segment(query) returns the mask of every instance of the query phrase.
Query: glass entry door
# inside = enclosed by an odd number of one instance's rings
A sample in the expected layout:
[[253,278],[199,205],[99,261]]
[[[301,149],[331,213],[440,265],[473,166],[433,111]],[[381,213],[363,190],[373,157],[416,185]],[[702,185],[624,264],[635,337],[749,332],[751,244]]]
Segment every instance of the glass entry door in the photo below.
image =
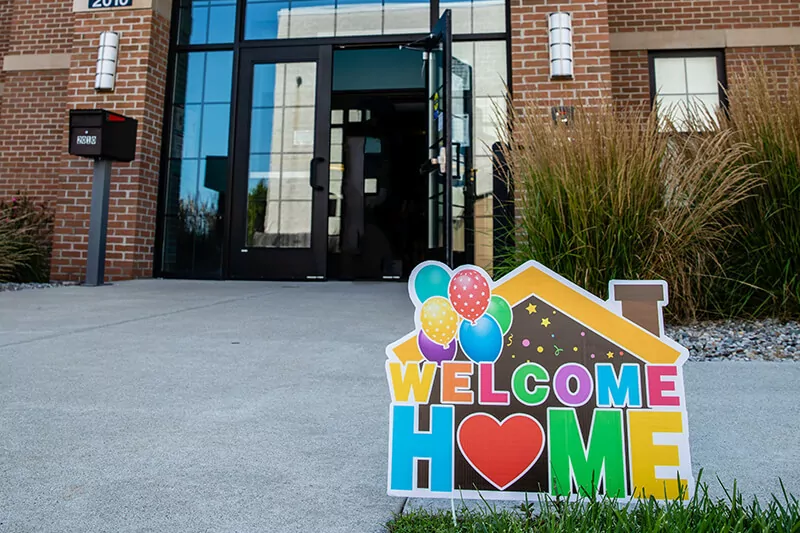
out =
[[426,50],[428,54],[428,102],[430,165],[428,188],[428,241],[429,257],[454,267],[453,244],[453,179],[452,134],[453,123],[452,116],[452,38],[451,11],[445,9],[426,44]]
[[255,50],[243,50],[241,54],[235,148],[230,265],[231,277],[242,279],[324,279],[326,271],[328,183],[329,179],[330,101],[332,66],[332,49],[329,45]]

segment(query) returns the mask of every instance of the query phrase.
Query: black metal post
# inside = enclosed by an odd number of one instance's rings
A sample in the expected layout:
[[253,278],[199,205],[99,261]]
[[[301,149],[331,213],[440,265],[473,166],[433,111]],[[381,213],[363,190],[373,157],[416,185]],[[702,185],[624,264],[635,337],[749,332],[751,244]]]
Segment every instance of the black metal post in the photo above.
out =
[[86,276],[85,285],[90,286],[101,286],[104,281],[104,273],[109,202],[109,195],[112,161],[104,159],[96,159],[94,165],[91,204]]

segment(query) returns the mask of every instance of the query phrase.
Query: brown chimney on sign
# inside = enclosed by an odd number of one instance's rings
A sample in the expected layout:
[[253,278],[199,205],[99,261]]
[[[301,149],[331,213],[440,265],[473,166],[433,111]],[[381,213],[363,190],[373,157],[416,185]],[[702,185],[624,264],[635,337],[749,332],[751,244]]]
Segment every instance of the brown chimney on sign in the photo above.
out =
[[620,302],[622,313],[624,317],[657,336],[661,337],[663,333],[661,329],[663,308],[668,302],[667,283],[662,281],[611,281],[610,286],[610,300]]

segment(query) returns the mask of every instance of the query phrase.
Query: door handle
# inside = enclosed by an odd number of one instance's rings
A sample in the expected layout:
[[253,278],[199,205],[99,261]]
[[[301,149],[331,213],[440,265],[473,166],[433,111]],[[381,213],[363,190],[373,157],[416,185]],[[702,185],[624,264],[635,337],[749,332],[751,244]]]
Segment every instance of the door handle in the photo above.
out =
[[326,162],[325,158],[320,156],[312,158],[310,165],[310,185],[313,190],[318,191],[324,190],[324,186],[319,184],[317,179],[318,177],[318,166]]

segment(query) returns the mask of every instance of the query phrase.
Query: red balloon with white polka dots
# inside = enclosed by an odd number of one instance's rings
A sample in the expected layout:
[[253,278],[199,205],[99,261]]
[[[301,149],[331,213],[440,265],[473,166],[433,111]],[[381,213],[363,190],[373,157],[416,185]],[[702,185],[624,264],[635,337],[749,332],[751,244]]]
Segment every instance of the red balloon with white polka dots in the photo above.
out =
[[453,307],[459,315],[473,323],[484,314],[490,304],[491,292],[486,276],[477,270],[469,268],[457,271],[453,276],[448,287],[448,296]]

